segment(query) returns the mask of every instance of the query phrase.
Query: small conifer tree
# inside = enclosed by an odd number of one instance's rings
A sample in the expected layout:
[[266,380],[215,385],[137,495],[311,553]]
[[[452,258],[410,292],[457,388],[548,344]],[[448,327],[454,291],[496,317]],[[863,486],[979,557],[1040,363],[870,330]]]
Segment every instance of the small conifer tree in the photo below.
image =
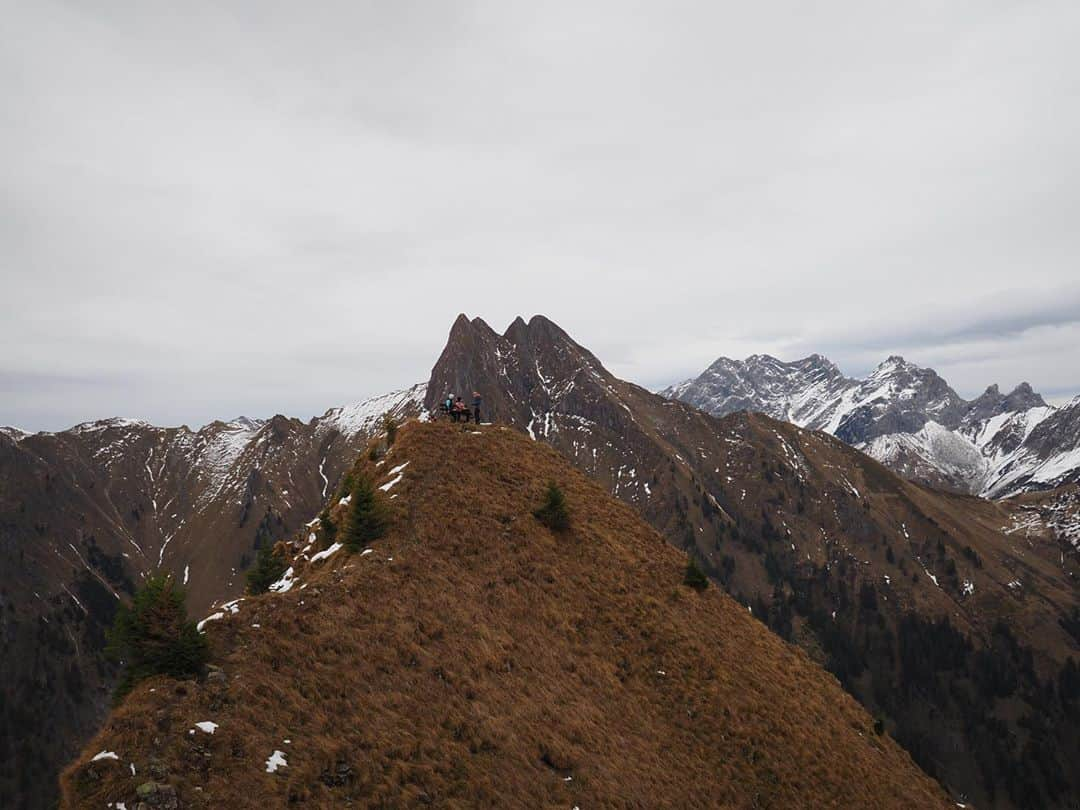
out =
[[559,487],[553,482],[549,482],[543,504],[537,509],[533,513],[539,522],[553,531],[560,532],[569,528],[570,519],[564,495]]
[[279,555],[275,554],[273,549],[267,542],[259,550],[254,565],[249,569],[246,575],[248,593],[254,595],[266,592],[272,584],[280,579],[288,567],[288,563]]
[[386,506],[379,496],[371,480],[365,476],[359,476],[356,481],[351,494],[348,517],[345,523],[343,542],[350,552],[360,551],[371,542],[383,536],[388,528],[389,518]]
[[114,696],[119,700],[144,678],[162,674],[177,678],[195,677],[209,658],[207,642],[187,616],[184,591],[169,574],[156,574],[149,577],[136,593],[130,606],[121,605],[117,611],[112,629],[108,634],[107,654],[124,665],[124,672]]
[[708,579],[704,572],[702,571],[694,557],[689,555],[684,578],[684,584],[700,592],[706,589],[709,583]]
[[320,527],[323,532],[325,541],[324,546],[328,546],[333,545],[336,540],[337,532],[337,526],[332,519],[328,508],[326,508],[319,514]]
[[337,500],[341,500],[350,495],[355,485],[355,478],[353,472],[349,471],[344,475],[340,484],[339,485],[336,497]]
[[388,411],[382,416],[382,427],[386,434],[387,447],[393,446],[396,437],[398,425],[392,414]]

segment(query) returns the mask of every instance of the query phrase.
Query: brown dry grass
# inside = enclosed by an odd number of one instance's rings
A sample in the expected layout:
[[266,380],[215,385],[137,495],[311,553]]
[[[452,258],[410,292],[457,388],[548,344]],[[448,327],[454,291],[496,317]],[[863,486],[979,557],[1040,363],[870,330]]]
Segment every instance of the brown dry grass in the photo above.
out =
[[[238,614],[208,626],[227,684],[151,680],[136,688],[62,779],[63,807],[102,807],[119,800],[134,808],[136,786],[152,777],[175,785],[184,807],[391,807],[429,805],[444,807],[949,807],[945,796],[889,738],[874,735],[871,718],[828,676],[713,586],[700,595],[680,585],[686,560],[635,514],[571,468],[558,454],[509,430],[414,424],[403,429],[388,460],[375,472],[381,485],[391,467],[410,461],[394,490],[395,526],[370,555],[335,556],[297,571],[308,587],[246,600]],[[557,537],[531,517],[549,479],[561,484],[571,509],[573,529]],[[275,748],[287,753],[288,767],[269,775],[263,764]],[[213,736],[188,730],[204,719],[221,724]],[[121,760],[88,761],[103,749],[117,752]]]

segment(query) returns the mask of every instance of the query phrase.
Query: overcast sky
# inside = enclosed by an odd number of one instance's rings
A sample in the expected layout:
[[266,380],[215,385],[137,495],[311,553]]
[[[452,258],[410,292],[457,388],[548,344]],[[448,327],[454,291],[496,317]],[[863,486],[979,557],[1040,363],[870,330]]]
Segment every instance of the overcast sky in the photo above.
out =
[[106,3],[0,2],[0,422],[36,431],[117,414],[170,424],[282,412],[303,417],[426,378],[456,314],[479,315],[500,331],[518,314],[546,313],[622,377],[656,388],[699,372],[717,356],[769,352],[787,360],[820,351],[855,376],[895,352],[940,371],[963,396],[1028,380],[1051,399],[1072,396],[1080,385],[1080,6],[1069,1],[584,3],[576,2]]

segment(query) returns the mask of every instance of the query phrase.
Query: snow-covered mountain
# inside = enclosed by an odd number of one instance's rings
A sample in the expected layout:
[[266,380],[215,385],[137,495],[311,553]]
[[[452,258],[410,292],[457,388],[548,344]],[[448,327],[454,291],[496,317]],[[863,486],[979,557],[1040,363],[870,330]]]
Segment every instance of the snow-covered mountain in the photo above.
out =
[[826,431],[862,450],[907,477],[934,485],[989,497],[1002,497],[1029,490],[1050,488],[1080,478],[1080,397],[1061,409],[1050,406],[1025,382],[1006,395],[994,384],[975,400],[965,401],[933,369],[923,368],[891,355],[865,379],[846,378],[835,364],[817,354],[790,363],[765,355],[754,355],[743,361],[721,358],[698,376],[660,392],[668,398],[682,400],[717,417],[740,410],[758,411],[806,428]]
[[18,441],[28,435],[26,432],[11,426],[0,426],[0,434],[14,441]]

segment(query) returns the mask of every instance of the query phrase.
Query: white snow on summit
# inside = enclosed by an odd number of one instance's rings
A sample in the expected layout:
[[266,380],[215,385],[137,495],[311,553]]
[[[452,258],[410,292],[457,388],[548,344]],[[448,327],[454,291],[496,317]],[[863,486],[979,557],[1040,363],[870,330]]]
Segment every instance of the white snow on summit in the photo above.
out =
[[12,426],[0,426],[0,433],[6,436],[16,442],[18,442],[32,434]]
[[331,409],[319,420],[321,429],[335,429],[347,436],[353,436],[363,431],[369,431],[376,427],[380,418],[386,413],[398,415],[412,409],[422,410],[427,388],[427,383],[419,383],[407,389],[395,391],[368,399],[353,405]]
[[1050,406],[1024,382],[1005,395],[994,385],[978,398],[966,402],[935,372],[892,355],[863,380],[845,377],[835,365],[819,354],[788,363],[766,355],[754,355],[743,361],[720,358],[699,376],[660,392],[717,416],[743,410],[757,411],[808,429],[825,431],[855,446],[904,475],[987,497],[1001,497],[1034,488],[1046,488],[1080,478],[1080,396],[1061,409]]

